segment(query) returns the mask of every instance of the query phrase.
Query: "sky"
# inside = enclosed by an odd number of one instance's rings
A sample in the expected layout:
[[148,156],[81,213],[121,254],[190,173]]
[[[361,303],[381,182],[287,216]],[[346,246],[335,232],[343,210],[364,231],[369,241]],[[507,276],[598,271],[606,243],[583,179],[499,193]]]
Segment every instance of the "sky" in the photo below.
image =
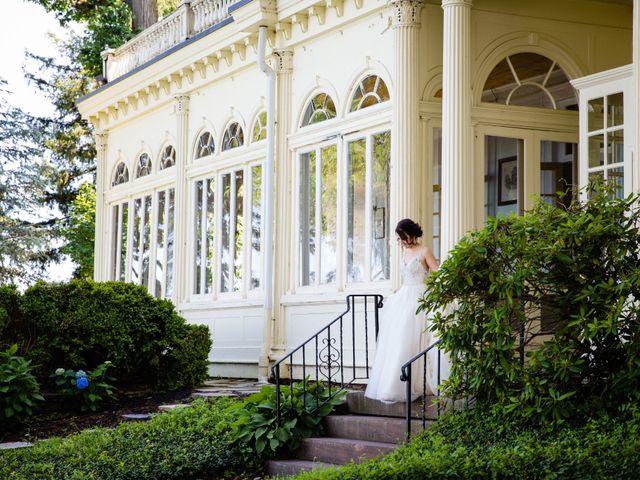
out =
[[[25,61],[25,49],[41,55],[57,56],[57,50],[49,37],[49,33],[59,36],[63,36],[63,30],[53,15],[48,13],[40,6],[23,0],[0,0],[2,4],[2,14],[0,18],[0,77],[8,82],[8,89],[13,93],[9,98],[10,103],[25,110],[37,115],[47,115],[53,111],[53,107],[44,96],[33,87],[29,85],[23,74],[23,65]],[[73,269],[71,262],[64,262],[50,268],[48,274],[50,280],[61,281],[69,278]]]

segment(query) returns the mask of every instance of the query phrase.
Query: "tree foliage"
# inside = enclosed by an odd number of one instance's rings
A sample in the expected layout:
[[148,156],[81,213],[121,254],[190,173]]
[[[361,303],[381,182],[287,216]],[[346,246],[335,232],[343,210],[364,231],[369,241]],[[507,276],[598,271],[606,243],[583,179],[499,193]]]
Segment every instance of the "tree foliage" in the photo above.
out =
[[466,237],[458,244],[436,274],[429,278],[427,291],[421,302],[421,308],[435,313],[434,327],[452,360],[452,373],[445,385],[445,394],[455,397],[471,396],[481,403],[500,405],[508,411],[536,420],[562,421],[567,418],[615,409],[626,403],[637,402],[640,390],[640,273],[639,198],[615,199],[608,190],[596,190],[587,203],[573,202],[568,208],[557,208],[541,202],[526,216],[490,219],[485,228]]
[[95,216],[96,200],[95,189],[91,183],[85,182],[80,188],[79,192],[73,202],[70,209],[69,216],[68,227],[63,230],[63,235],[68,242],[62,249],[62,253],[67,254],[73,260],[77,267],[74,273],[74,278],[89,279],[93,277],[94,248],[95,234]]

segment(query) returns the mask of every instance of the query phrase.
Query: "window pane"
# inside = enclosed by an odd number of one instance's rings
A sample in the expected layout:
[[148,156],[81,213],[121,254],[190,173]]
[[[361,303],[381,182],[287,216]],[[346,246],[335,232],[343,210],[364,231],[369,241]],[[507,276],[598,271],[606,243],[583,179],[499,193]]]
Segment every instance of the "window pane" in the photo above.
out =
[[163,288],[165,280],[166,252],[165,246],[166,241],[165,236],[166,220],[167,222],[165,209],[166,203],[166,192],[161,190],[158,194],[157,222],[156,235],[156,242],[155,247],[156,251],[155,270],[155,289],[154,293],[156,297],[161,297],[163,293]]
[[607,96],[607,127],[620,126],[624,124],[623,98],[623,94],[624,93],[620,92],[615,94]]
[[433,155],[432,172],[433,194],[432,200],[433,204],[433,231],[433,253],[436,259],[440,260],[440,244],[441,204],[441,176],[442,154],[442,128],[434,128],[433,133]]
[[251,175],[252,181],[251,199],[251,276],[250,289],[258,288],[260,284],[262,265],[261,242],[262,210],[262,167],[259,165],[252,167]]
[[151,221],[151,216],[152,198],[150,195],[144,197],[144,210],[143,239],[142,244],[143,248],[142,259],[142,284],[147,287],[149,287],[150,259]]
[[347,282],[362,282],[365,278],[365,222],[366,208],[365,204],[366,190],[366,139],[361,139],[348,144],[347,204]]
[[336,282],[336,273],[337,263],[336,254],[337,240],[336,236],[337,220],[337,149],[336,145],[332,145],[321,150],[321,167],[322,171],[321,186],[320,224],[321,230],[320,240],[321,244],[320,249],[321,254],[320,279],[320,283],[327,284]]
[[[574,153],[578,147],[574,144],[560,142],[544,141],[541,144],[540,171],[540,194],[541,200],[555,206],[569,206],[572,200],[573,185],[574,181],[573,177],[573,173],[575,165],[575,158]],[[558,195],[558,192],[563,192],[565,195]]]
[[596,167],[604,165],[604,135],[601,134],[588,137],[589,149],[588,159],[589,167],[590,168]]
[[141,279],[140,274],[141,247],[140,240],[142,228],[142,199],[139,198],[134,200],[133,240],[132,251],[131,283],[139,284]]
[[235,172],[235,225],[234,231],[235,235],[234,242],[234,277],[233,290],[238,291],[242,289],[244,238],[244,227],[243,204],[244,195],[243,191],[244,183],[244,170],[239,170]]
[[231,291],[230,275],[231,263],[231,194],[231,173],[222,175],[222,208],[221,231],[221,258],[220,289],[221,292],[227,292]]
[[194,293],[198,294],[203,293],[201,278],[202,270],[202,256],[203,258],[202,233],[203,193],[203,181],[197,181],[195,184],[195,207],[194,230],[195,248],[194,283]]
[[315,239],[316,235],[316,153],[314,151],[301,155],[300,160],[300,276],[300,285],[310,285],[315,283],[316,275]]
[[175,229],[174,227],[175,223],[174,219],[175,205],[175,189],[169,189],[169,197],[167,221],[166,240],[167,244],[166,265],[166,278],[165,297],[171,297],[173,294],[173,283],[174,261],[174,243]]
[[389,207],[390,187],[389,168],[391,141],[391,132],[384,132],[373,136],[372,182],[372,230],[371,271],[372,281],[390,279],[389,247],[390,211]]
[[[604,181],[604,174],[603,170],[598,172],[592,172],[588,174],[588,181],[590,189],[589,190],[595,185],[602,185]],[[591,191],[589,191],[589,196],[591,199]]]
[[206,231],[205,235],[206,241],[206,246],[205,248],[206,254],[205,293],[211,293],[213,290],[214,255],[215,244],[214,243],[214,179],[207,179],[205,192],[206,196]]
[[126,260],[128,244],[128,210],[129,204],[124,202],[121,206],[122,212],[120,232],[121,230],[121,241],[120,264],[119,281],[125,281],[126,275]]
[[624,187],[624,171],[623,167],[618,167],[609,170],[607,176],[607,184],[615,186],[615,197],[622,200],[625,196]]
[[588,101],[588,131],[600,130],[604,128],[604,98],[597,98]]
[[119,217],[120,205],[112,206],[112,229],[111,242],[112,262],[110,276],[111,279],[116,280],[118,279],[118,265],[120,254],[119,247],[120,229],[119,231],[120,222]]
[[622,129],[607,133],[608,141],[607,160],[608,164],[618,163],[622,163],[624,160],[624,130]]
[[485,136],[485,218],[499,216],[507,216],[513,213],[519,214],[519,203],[520,189],[519,166],[521,162],[520,154],[523,150],[523,140],[503,137]]

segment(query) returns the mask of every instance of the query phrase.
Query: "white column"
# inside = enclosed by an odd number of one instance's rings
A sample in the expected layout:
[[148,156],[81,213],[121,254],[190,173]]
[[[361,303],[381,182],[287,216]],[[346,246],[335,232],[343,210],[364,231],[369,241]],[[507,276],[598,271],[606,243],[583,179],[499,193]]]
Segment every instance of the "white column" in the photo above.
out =
[[274,296],[273,309],[275,320],[273,327],[272,346],[272,356],[277,357],[285,352],[287,345],[285,330],[285,310],[280,303],[280,299],[291,287],[290,265],[292,264],[292,255],[295,250],[292,242],[290,225],[295,213],[294,206],[291,201],[291,185],[293,181],[293,166],[290,160],[289,146],[287,138],[291,130],[292,104],[291,96],[292,88],[293,56],[293,50],[278,49],[274,51],[274,63],[273,67],[276,73],[276,140],[275,183],[276,192],[275,221],[275,265]]
[[441,259],[445,258],[456,243],[470,230],[474,227],[473,198],[474,172],[472,154],[473,138],[471,124],[471,67],[470,22],[472,0],[443,0],[442,5],[444,12],[443,37],[443,91],[442,114],[442,236]]
[[176,177],[175,189],[174,224],[175,232],[174,285],[173,302],[178,305],[185,301],[188,297],[190,262],[189,250],[187,245],[188,237],[187,233],[190,224],[189,211],[189,197],[186,176],[186,170],[188,162],[189,149],[188,132],[189,106],[190,95],[182,94],[176,96],[174,100],[174,111],[176,115],[176,163],[175,167]]
[[108,224],[107,207],[105,204],[105,195],[108,180],[107,163],[108,132],[104,131],[97,131],[93,133],[96,149],[96,205],[95,228],[94,255],[94,280],[99,281],[108,280],[108,272],[107,263],[109,256],[108,250],[109,246]]
[[[421,188],[425,188],[420,179],[420,167],[422,155],[419,110],[420,96],[419,73],[419,57],[418,53],[419,41],[420,17],[423,4],[422,0],[394,0],[389,3],[392,15],[395,49],[395,57],[393,109],[392,154],[391,164],[392,184],[391,194],[392,198],[391,232],[393,232],[396,222],[404,218],[410,218],[419,222],[421,215]],[[396,288],[400,283],[399,260],[399,248],[392,233],[391,251],[392,281]]]

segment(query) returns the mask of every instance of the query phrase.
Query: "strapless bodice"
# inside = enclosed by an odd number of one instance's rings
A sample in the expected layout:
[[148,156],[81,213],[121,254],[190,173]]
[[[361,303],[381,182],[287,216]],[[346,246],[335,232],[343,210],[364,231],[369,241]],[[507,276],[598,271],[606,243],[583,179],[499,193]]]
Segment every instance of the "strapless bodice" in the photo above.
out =
[[418,257],[415,257],[408,262],[406,264],[403,258],[402,260],[401,269],[401,273],[403,281],[403,285],[423,285],[425,277],[428,271],[424,269],[422,262],[420,262]]

